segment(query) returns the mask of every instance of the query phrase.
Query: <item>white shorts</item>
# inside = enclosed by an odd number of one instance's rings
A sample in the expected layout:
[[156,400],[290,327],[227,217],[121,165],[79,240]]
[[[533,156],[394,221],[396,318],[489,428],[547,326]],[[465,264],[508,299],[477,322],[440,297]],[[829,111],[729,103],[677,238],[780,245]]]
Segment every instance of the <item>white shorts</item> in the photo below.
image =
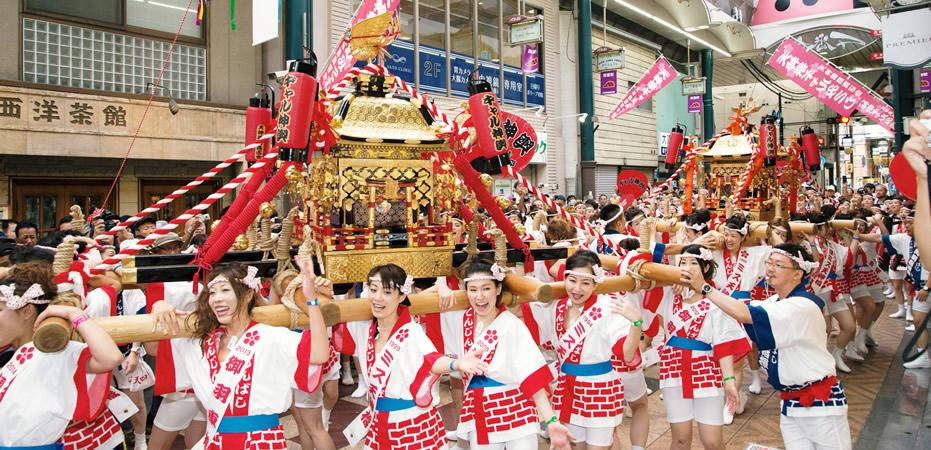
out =
[[825,302],[825,309],[824,313],[827,315],[832,315],[836,313],[844,311],[849,310],[848,303],[847,299],[851,296],[847,295],[838,295],[835,301],[831,301],[829,292],[827,295],[817,295],[821,300]]
[[931,295],[924,301],[919,301],[917,295],[914,295],[911,307],[913,312],[927,313],[931,312]]
[[684,399],[681,386],[662,388],[663,400],[666,409],[667,421],[671,423],[679,423],[694,420],[699,423],[707,425],[723,425],[723,411],[725,403],[725,398],[723,394],[718,396],[692,399]]
[[568,429],[574,438],[576,443],[585,443],[596,446],[612,446],[615,427],[584,427],[571,424],[567,424]]
[[851,287],[851,296],[853,299],[857,299],[865,297],[869,297],[873,299],[874,303],[885,303],[885,296],[883,293],[883,285],[877,285],[869,286],[861,285]]
[[189,427],[192,421],[206,421],[206,413],[204,409],[193,394],[178,393],[175,393],[164,396],[154,420],[154,425],[165,431],[174,432],[178,432],[184,430]]
[[780,415],[780,428],[786,450],[814,450],[819,449],[848,450],[852,448],[847,414],[839,415],[807,417],[788,417],[784,415]]
[[477,433],[470,433],[470,444],[468,448],[478,450],[538,450],[538,439],[536,434],[530,435],[515,439],[502,443],[494,443],[483,445],[478,444],[477,439]]
[[628,403],[638,400],[644,396],[647,392],[647,387],[643,370],[639,370],[632,372],[622,372],[619,374],[623,384],[624,392],[624,396]]
[[888,270],[888,275],[891,281],[892,280],[904,280],[906,276],[906,271],[904,270]]
[[297,389],[293,390],[293,406],[304,409],[311,408],[321,408],[323,405],[323,394],[322,383],[321,386],[312,393],[308,393]]

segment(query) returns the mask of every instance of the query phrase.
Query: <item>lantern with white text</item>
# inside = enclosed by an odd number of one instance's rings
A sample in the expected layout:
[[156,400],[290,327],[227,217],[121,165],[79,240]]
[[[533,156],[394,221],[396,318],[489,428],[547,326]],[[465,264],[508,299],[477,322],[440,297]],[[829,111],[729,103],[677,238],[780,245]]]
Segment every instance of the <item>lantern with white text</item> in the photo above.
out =
[[817,137],[812,128],[808,126],[803,126],[800,131],[801,137],[801,146],[803,150],[805,163],[811,172],[819,171],[821,159],[819,148],[819,142]]
[[480,173],[495,175],[502,173],[502,167],[511,165],[507,140],[502,124],[498,100],[487,80],[474,78],[474,73],[473,78],[469,80],[468,89],[470,96],[468,101],[472,124],[475,130],[476,140],[476,148],[475,157],[470,164]]
[[677,165],[679,153],[684,140],[684,130],[677,124],[671,131],[668,139],[667,148],[667,152],[665,161],[666,169],[671,170]]
[[278,110],[278,121],[276,133],[276,138],[279,148],[279,160],[284,161],[293,161],[306,162],[308,157],[307,150],[318,88],[315,77],[317,66],[316,59],[312,57],[294,61],[290,64],[288,74],[284,77],[281,87],[282,95]]
[[766,167],[771,167],[776,165],[777,145],[777,131],[774,117],[768,115],[761,118],[759,133],[759,144],[764,153],[764,163]]

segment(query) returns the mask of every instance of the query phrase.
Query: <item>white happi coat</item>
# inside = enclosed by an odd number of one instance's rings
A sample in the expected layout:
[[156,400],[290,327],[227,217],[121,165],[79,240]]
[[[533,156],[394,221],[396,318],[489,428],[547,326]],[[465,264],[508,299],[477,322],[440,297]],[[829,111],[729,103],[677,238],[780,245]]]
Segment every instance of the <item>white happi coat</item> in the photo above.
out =
[[31,342],[20,347],[9,362],[0,371],[0,442],[0,446],[32,446],[52,444],[60,441],[70,421],[86,421],[97,417],[103,410],[109,389],[110,374],[87,374],[86,366],[91,354],[86,344],[70,341],[62,351],[55,353],[44,353],[37,350]]
[[[359,371],[365,379],[369,387],[369,407],[362,413],[361,422],[368,429],[363,442],[366,448],[381,450],[408,448],[438,449],[446,447],[446,436],[442,421],[437,409],[439,402],[438,387],[435,383],[439,377],[431,373],[431,369],[436,360],[442,356],[419,325],[413,321],[407,307],[398,307],[399,318],[385,346],[379,352],[375,351],[377,320],[346,323],[339,336],[334,335],[334,346],[342,353],[356,356],[361,366]],[[410,407],[388,411],[379,411],[374,408],[379,397],[409,403]],[[391,362],[387,364],[381,363],[391,355]],[[399,348],[392,348],[395,341],[400,341]]]
[[[659,348],[660,362],[660,387],[682,387],[684,398],[703,398],[723,395],[723,385],[719,362],[722,357],[733,356],[735,361],[750,351],[750,344],[746,334],[738,322],[719,309],[706,297],[693,304],[683,302],[681,294],[675,294],[671,287],[664,287],[664,296],[656,313],[662,317],[666,344]],[[673,336],[678,338],[701,342],[707,346],[709,350],[690,350],[670,345]]]
[[[618,371],[612,369],[605,373],[575,376],[565,373],[566,363],[579,365],[606,364],[611,365],[612,359],[625,360],[623,345],[632,324],[625,318],[609,311],[609,303],[620,299],[616,294],[595,294],[584,304],[582,314],[575,322],[565,325],[565,319],[570,300],[566,298],[548,304],[532,303],[533,319],[540,331],[540,342],[548,340],[552,342],[559,355],[560,368],[552,404],[558,412],[561,422],[586,427],[614,427],[621,423],[623,416],[623,384]],[[588,313],[593,322],[578,345],[570,345],[571,331],[582,323]],[[638,349],[637,355],[630,365],[636,367],[642,364]],[[597,400],[588,401],[589,397]]]
[[[476,442],[482,445],[493,443],[503,443],[539,432],[539,418],[532,396],[537,392],[548,387],[554,376],[529,331],[522,321],[507,310],[502,310],[487,329],[481,329],[472,309],[443,313],[451,319],[444,322],[443,335],[447,351],[460,356],[471,350],[483,349],[482,360],[488,363],[489,369],[485,375],[464,380],[467,384],[458,429],[459,439],[468,440],[470,433],[477,433]],[[501,385],[486,387],[480,386],[487,378]]]
[[[823,301],[800,286],[783,299],[774,296],[764,301],[753,301],[749,306],[753,325],[746,325],[747,333],[760,350],[760,365],[767,373],[767,380],[775,389],[785,392],[797,391],[817,382],[835,377],[835,361],[826,348],[827,335],[822,313]],[[829,400],[815,400],[808,406],[804,406],[799,399],[781,400],[781,414],[790,417],[802,417],[846,414],[847,402],[843,387],[836,379],[830,387]]]
[[713,279],[715,286],[725,294],[744,301],[748,301],[752,291],[765,272],[765,262],[771,251],[771,246],[759,245],[761,246],[741,247],[735,258],[726,249],[713,251],[712,254],[717,265]]
[[[170,350],[162,354],[163,348],[159,349],[156,378],[157,384],[172,384],[172,392],[192,388],[198,400],[208,411],[208,421],[215,421],[220,411],[211,411],[210,406],[215,394],[223,398],[234,396],[230,401],[224,417],[278,414],[288,411],[293,402],[292,388],[312,392],[318,387],[322,374],[321,366],[308,363],[311,350],[311,336],[309,331],[295,333],[285,328],[253,323],[239,339],[240,343],[252,346],[253,355],[250,361],[242,361],[231,351],[224,362],[219,361],[219,342],[225,328],[216,329],[205,341],[203,346],[198,338],[176,338],[170,340]],[[255,435],[248,447],[270,445],[276,448],[280,443],[285,445],[283,432],[277,433],[273,430],[271,439],[266,432],[238,433]],[[224,387],[214,382],[227,371],[245,371],[237,386]],[[210,449],[244,444],[225,441],[229,436],[218,434],[204,446]]]
[[847,261],[850,252],[848,247],[832,240],[818,238],[816,242],[817,248],[821,256],[819,267],[811,275],[811,286],[812,292],[828,301],[838,301],[837,296],[841,294],[849,294],[850,290],[845,277],[848,266],[852,266],[852,261]]

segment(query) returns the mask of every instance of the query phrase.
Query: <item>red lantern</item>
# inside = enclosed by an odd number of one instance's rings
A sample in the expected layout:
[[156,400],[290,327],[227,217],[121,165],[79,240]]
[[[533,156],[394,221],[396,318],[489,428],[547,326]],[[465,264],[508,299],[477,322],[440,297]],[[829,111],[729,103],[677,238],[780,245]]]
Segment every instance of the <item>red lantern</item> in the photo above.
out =
[[264,93],[258,94],[250,99],[249,106],[246,111],[246,120],[245,143],[247,145],[257,143],[260,145],[252,152],[246,153],[246,160],[251,163],[262,157],[264,155],[266,148],[271,147],[267,143],[257,140],[262,136],[273,131],[273,126],[272,114],[268,94]]
[[777,130],[775,124],[775,118],[772,116],[764,116],[761,120],[759,132],[760,145],[764,152],[764,164],[768,167],[776,166],[777,152]]
[[473,78],[469,80],[468,89],[470,96],[468,101],[472,124],[476,132],[477,157],[471,161],[471,165],[479,172],[494,175],[501,174],[501,167],[511,165],[507,140],[502,124],[498,100],[487,80],[474,78],[477,72],[473,72]]
[[666,169],[671,170],[677,165],[678,161],[679,152],[682,146],[684,139],[684,130],[677,124],[671,131],[668,139],[667,148],[667,153],[665,161]]
[[800,130],[801,139],[801,146],[803,150],[806,164],[812,172],[819,171],[821,159],[820,155],[818,138],[811,127],[807,126],[803,126]]
[[284,161],[295,161],[306,162],[308,157],[307,150],[310,132],[318,89],[315,77],[317,68],[316,57],[293,61],[290,65],[288,74],[283,79],[281,89],[282,95],[278,110],[276,137],[279,148],[279,160]]

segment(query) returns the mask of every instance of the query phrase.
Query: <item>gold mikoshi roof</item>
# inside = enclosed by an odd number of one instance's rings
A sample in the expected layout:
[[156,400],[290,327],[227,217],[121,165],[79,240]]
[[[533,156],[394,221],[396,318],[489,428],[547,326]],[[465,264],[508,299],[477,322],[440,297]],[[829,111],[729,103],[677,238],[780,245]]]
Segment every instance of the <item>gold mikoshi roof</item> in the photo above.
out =
[[[397,96],[368,87],[368,79],[360,79],[360,89],[354,93],[347,95],[334,105],[334,127],[340,136],[340,143],[402,144],[413,145],[438,145],[443,143],[444,139],[438,136],[439,124],[431,125],[419,104],[406,97]],[[394,80],[389,78],[385,85],[390,84]]]

